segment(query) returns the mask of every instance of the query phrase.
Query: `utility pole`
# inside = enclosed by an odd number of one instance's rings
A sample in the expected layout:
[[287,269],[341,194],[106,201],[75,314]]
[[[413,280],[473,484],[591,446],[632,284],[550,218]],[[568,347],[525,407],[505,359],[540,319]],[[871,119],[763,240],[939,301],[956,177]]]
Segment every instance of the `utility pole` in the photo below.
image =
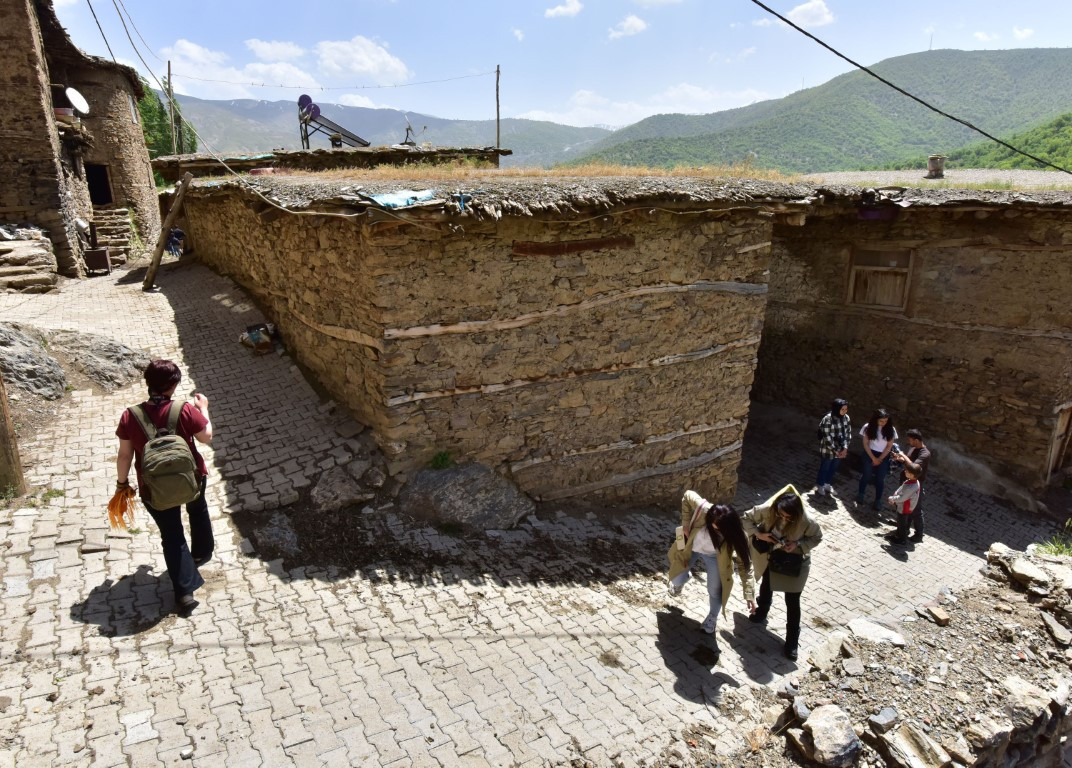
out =
[[181,209],[186,192],[193,179],[193,175],[187,172],[178,186],[174,201],[162,225],[159,237],[143,283],[143,291],[150,291],[154,289],[155,277],[162,258],[162,254],[172,226]]
[[168,62],[167,93],[169,109],[172,150],[173,155],[178,154],[177,149],[175,126],[174,95],[173,95],[171,65],[170,59]]
[[496,147],[497,149],[501,147],[500,142],[500,97],[499,93],[500,77],[500,67],[498,64],[496,67]]

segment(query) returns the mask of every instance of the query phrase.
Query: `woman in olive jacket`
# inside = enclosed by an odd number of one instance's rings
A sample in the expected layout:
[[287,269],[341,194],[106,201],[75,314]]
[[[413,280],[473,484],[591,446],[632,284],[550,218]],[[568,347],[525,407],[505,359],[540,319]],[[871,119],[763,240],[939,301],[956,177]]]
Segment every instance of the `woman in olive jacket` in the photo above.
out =
[[[754,623],[765,624],[775,591],[785,593],[787,620],[784,650],[785,657],[797,660],[801,618],[800,597],[810,571],[810,551],[822,541],[822,532],[818,522],[807,512],[797,491],[792,485],[787,485],[766,502],[747,511],[742,518],[742,526],[751,539],[754,570],[761,584],[757,608],[749,618]],[[770,565],[770,552],[779,551],[803,555],[799,574],[795,576],[772,572]],[[770,544],[768,552],[760,552],[755,547],[756,540]]]
[[668,556],[670,562],[668,591],[671,596],[677,596],[690,577],[691,565],[701,560],[706,568],[709,603],[709,611],[701,628],[710,635],[715,633],[719,611],[724,614],[732,588],[735,561],[750,612],[755,610],[754,593],[748,543],[738,513],[727,505],[715,505],[707,501],[694,491],[688,491],[683,495],[681,507],[682,535],[671,547]]

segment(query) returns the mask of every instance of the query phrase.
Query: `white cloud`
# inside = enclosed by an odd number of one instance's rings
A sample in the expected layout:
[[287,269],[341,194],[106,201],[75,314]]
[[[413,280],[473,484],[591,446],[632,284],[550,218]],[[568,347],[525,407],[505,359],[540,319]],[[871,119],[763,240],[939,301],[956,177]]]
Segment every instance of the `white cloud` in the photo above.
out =
[[635,35],[646,30],[648,26],[646,22],[634,15],[630,14],[614,27],[608,30],[610,40]]
[[247,48],[252,51],[259,60],[273,62],[294,60],[303,56],[305,52],[303,48],[292,42],[276,41],[263,41],[256,38],[244,41]]
[[736,60],[742,60],[749,57],[753,55],[757,52],[757,48],[754,46],[743,49],[736,56]]
[[638,5],[647,8],[659,7],[669,5],[678,4],[684,0],[633,0]]
[[1013,26],[1013,34],[1016,40],[1024,40],[1030,37],[1034,34],[1034,30],[1030,28],[1021,28],[1017,26]]
[[340,96],[334,99],[335,102],[346,106],[367,108],[372,109],[394,109],[394,107],[376,103],[367,97],[359,94],[348,93]]
[[936,32],[936,28],[934,24],[929,25],[923,29],[923,35],[932,35]]
[[324,73],[335,78],[344,77],[372,80],[377,84],[384,85],[398,84],[408,79],[411,73],[402,60],[390,54],[385,47],[359,35],[347,41],[323,41],[316,44],[319,68]]
[[681,113],[704,114],[746,105],[761,100],[772,98],[770,94],[752,89],[736,91],[716,91],[685,83],[681,83],[642,101],[615,101],[588,90],[576,91],[562,110],[534,110],[516,116],[521,118],[551,121],[569,125],[582,126],[602,125],[625,126],[656,113]]
[[978,40],[985,43],[995,41],[999,39],[998,35],[986,33],[986,32],[979,31],[975,32],[973,36]]
[[813,28],[827,25],[834,22],[835,18],[827,6],[824,0],[811,0],[795,7],[786,14],[788,19],[803,28]]
[[513,35],[519,42],[523,41],[525,36],[523,30],[516,28],[511,29]]
[[775,21],[770,18],[759,18],[761,19],[756,19],[751,22],[752,25],[758,27],[769,27],[774,25]]
[[161,48],[161,53],[172,61],[175,78],[174,88],[178,93],[207,99],[262,98],[292,98],[293,90],[275,91],[259,87],[253,84],[300,86],[316,89],[320,87],[318,80],[309,72],[287,62],[254,62],[240,67],[229,64],[229,58],[225,53],[211,50],[189,40],[179,39],[171,46]]
[[583,4],[578,0],[567,0],[562,4],[546,9],[544,14],[546,18],[565,17],[570,17],[575,16],[583,9]]

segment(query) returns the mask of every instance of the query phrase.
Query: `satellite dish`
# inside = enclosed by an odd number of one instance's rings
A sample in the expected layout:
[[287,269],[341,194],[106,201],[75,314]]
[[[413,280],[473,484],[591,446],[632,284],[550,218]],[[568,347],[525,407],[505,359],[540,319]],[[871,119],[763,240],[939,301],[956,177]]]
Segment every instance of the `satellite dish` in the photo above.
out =
[[312,100],[310,96],[306,94],[303,94],[299,96],[297,103],[301,111],[305,112],[311,103],[312,105]]
[[321,111],[318,105],[314,104],[310,104],[307,109],[307,114],[310,120],[315,120],[321,115]]
[[87,116],[90,112],[89,104],[79,91],[72,87],[65,88],[65,94],[72,106],[80,113]]

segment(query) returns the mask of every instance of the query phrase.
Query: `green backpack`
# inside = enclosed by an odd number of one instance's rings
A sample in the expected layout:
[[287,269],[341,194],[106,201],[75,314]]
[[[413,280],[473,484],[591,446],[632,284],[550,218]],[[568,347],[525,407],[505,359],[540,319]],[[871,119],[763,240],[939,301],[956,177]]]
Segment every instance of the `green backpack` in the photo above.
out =
[[167,426],[159,429],[153,424],[143,406],[139,405],[129,409],[145,434],[147,441],[142,454],[141,471],[142,481],[147,491],[147,499],[155,510],[164,510],[191,502],[200,496],[200,485],[195,458],[185,438],[178,434],[178,424],[183,405],[172,403],[169,414]]

